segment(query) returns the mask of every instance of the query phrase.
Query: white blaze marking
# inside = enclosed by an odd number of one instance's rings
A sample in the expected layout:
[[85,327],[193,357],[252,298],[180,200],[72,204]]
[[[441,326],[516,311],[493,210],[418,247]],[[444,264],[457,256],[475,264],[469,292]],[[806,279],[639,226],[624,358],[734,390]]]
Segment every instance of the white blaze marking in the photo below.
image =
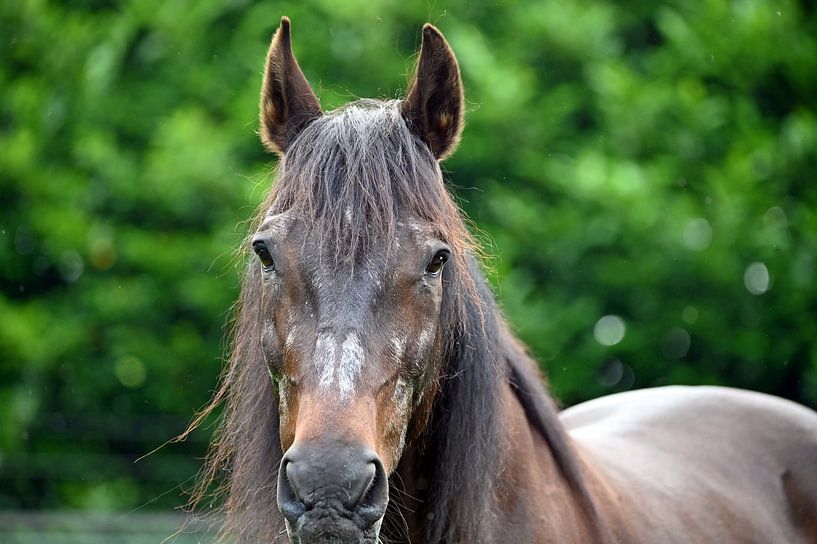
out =
[[360,374],[365,356],[364,352],[359,340],[357,333],[351,331],[343,343],[341,353],[341,358],[340,365],[338,369],[338,384],[342,396],[346,397],[350,395],[354,389],[357,380]]
[[325,389],[336,387],[342,399],[348,398],[353,392],[364,362],[365,356],[363,348],[356,332],[350,332],[341,344],[337,337],[327,334],[320,334],[316,342],[314,357],[314,362],[318,377],[320,387]]
[[325,334],[320,334],[316,342],[314,357],[314,361],[317,373],[318,373],[320,386],[325,388],[331,386],[334,380],[334,369],[336,357],[336,350],[337,342],[333,336]]

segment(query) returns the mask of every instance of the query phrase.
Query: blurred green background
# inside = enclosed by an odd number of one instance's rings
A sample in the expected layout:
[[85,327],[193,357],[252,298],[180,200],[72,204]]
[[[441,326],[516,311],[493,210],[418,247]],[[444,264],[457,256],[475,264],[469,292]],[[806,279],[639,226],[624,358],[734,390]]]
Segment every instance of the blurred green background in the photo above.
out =
[[566,404],[621,390],[672,383],[726,384],[774,393],[817,408],[817,11],[807,0],[675,0],[663,2],[567,0],[397,2],[380,0],[251,1],[87,1],[1,0],[0,14],[0,511],[166,512],[184,502],[207,444],[209,428],[133,462],[182,430],[214,389],[225,350],[224,331],[237,290],[240,265],[234,254],[254,209],[270,185],[272,159],[255,138],[257,97],[265,50],[282,14],[292,17],[295,53],[327,110],[357,97],[400,97],[412,68],[423,22],[432,21],[443,30],[459,57],[468,96],[468,123],[460,150],[444,165],[450,184],[488,247],[490,275],[512,324],[546,369],[556,395]]

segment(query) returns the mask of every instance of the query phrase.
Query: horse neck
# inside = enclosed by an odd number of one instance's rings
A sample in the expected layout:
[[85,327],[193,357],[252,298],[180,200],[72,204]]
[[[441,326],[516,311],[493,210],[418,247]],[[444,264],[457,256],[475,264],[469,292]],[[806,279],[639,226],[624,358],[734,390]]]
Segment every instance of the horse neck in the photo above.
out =
[[389,525],[400,528],[389,541],[421,543],[426,537],[425,525],[430,522],[424,504],[434,501],[432,480],[442,476],[457,481],[464,481],[470,478],[494,478],[490,510],[490,521],[482,524],[480,541],[489,542],[587,543],[608,541],[607,530],[599,519],[588,487],[596,483],[584,480],[587,473],[558,417],[554,403],[547,393],[535,364],[525,353],[521,345],[507,330],[497,310],[492,306],[498,326],[498,342],[482,348],[493,351],[499,365],[503,367],[493,393],[497,402],[498,411],[491,434],[492,443],[485,443],[485,437],[472,437],[474,448],[498,448],[497,464],[487,473],[440,474],[434,472],[436,449],[421,442],[411,444],[404,453],[393,480],[398,491]]
[[[602,544],[613,542],[610,530],[600,508],[609,504],[609,489],[592,467],[581,456],[578,448],[561,422],[556,405],[546,388],[544,379],[535,362],[527,354],[519,342],[506,330],[509,376],[505,397],[505,433],[513,444],[506,466],[511,466],[510,482],[505,483],[509,494],[524,505],[522,518],[516,525],[522,524],[526,516],[531,525],[518,530],[520,541],[567,544],[592,542]],[[510,498],[498,500],[500,506],[510,502]]]

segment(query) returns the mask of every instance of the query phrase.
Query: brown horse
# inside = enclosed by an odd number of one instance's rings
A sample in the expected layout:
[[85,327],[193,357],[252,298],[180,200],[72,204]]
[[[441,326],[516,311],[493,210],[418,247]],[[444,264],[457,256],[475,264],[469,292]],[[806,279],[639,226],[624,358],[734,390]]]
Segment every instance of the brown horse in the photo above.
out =
[[260,103],[261,139],[281,159],[277,181],[258,216],[247,246],[254,250],[243,284],[231,359],[212,407],[227,405],[202,486],[225,472],[224,533],[243,542],[349,543],[400,542],[431,543],[817,543],[817,413],[789,402],[755,393],[718,388],[661,388],[605,397],[558,413],[533,361],[508,329],[479,267],[475,245],[443,182],[439,162],[456,148],[463,124],[463,94],[457,61],[441,33],[426,24],[416,74],[403,101],[360,100],[325,114],[291,52],[289,20],[283,19],[269,50]]

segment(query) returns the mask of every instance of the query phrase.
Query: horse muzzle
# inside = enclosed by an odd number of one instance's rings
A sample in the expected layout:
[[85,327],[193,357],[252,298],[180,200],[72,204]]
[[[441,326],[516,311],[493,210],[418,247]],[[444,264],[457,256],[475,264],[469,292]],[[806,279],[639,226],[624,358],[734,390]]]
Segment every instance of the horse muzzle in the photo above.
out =
[[355,445],[329,443],[293,445],[283,457],[279,471],[277,495],[278,506],[285,519],[290,538],[297,544],[355,544],[376,542],[388,502],[388,479],[381,460],[371,449]]

